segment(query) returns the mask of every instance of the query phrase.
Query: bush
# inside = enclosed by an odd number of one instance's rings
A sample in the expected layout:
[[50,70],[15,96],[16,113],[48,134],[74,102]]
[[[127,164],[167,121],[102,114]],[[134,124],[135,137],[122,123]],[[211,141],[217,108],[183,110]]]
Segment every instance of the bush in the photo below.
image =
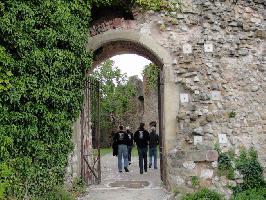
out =
[[231,180],[234,179],[234,169],[232,164],[232,160],[228,154],[226,153],[219,153],[218,164],[218,172],[219,176],[225,176],[229,179]]
[[244,149],[242,150],[238,159],[236,159],[236,168],[243,176],[243,183],[234,188],[234,192],[236,193],[255,188],[265,187],[265,182],[263,176],[263,169],[258,160],[257,151],[253,148],[251,148],[251,149],[247,151]]
[[237,194],[231,199],[233,200],[265,200],[266,198],[266,188],[264,187],[262,188],[255,188],[244,191]]
[[56,186],[54,190],[50,191],[43,196],[41,197],[36,197],[32,199],[34,200],[75,200],[75,197],[68,191],[64,188],[60,186]]
[[188,194],[181,199],[183,200],[224,200],[224,197],[220,194],[214,191],[207,189],[203,189],[195,193],[189,194]]

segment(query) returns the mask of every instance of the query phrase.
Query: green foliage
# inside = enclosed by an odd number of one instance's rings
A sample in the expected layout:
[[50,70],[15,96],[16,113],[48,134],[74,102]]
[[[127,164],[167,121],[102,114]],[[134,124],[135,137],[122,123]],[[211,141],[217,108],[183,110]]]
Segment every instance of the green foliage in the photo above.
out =
[[63,187],[59,186],[55,186],[55,188],[41,196],[35,197],[33,197],[33,200],[75,200],[75,197],[68,191]]
[[82,194],[84,194],[86,191],[86,183],[80,178],[76,178],[73,182],[73,183],[72,187],[71,192],[73,195],[73,196],[78,197]]
[[225,176],[229,179],[231,180],[234,179],[234,170],[233,166],[232,159],[228,153],[219,153],[218,164],[218,172],[219,176]]
[[[83,101],[83,84],[85,72],[90,65],[91,59],[84,47],[87,38],[88,22],[90,18],[90,1],[66,0],[57,1],[45,0],[7,0],[0,3],[0,90],[0,139],[1,145],[0,149],[1,175],[1,195],[6,194],[21,199],[30,196],[36,196],[46,194],[56,186],[62,184],[68,155],[72,148],[71,138],[73,121],[77,118]],[[7,170],[5,166],[9,167],[7,179]]]
[[236,114],[236,112],[232,111],[229,113],[229,118],[235,118]]
[[145,67],[143,71],[143,75],[147,80],[147,86],[152,89],[152,88],[156,88],[158,85],[158,80],[160,72],[160,69],[155,65],[151,63],[152,64],[150,64],[146,66]]
[[141,7],[147,10],[162,11],[172,11],[181,10],[181,1],[177,1],[161,0],[135,0],[135,3]]
[[10,176],[11,172],[11,170],[9,166],[5,163],[1,163],[0,166],[0,199],[4,199],[5,195],[5,192],[8,187],[10,187],[10,182],[9,184],[8,177]]
[[118,124],[123,123],[126,114],[130,112],[131,107],[131,100],[130,102],[131,97],[135,95],[136,91],[135,92],[135,87],[132,83],[128,81],[127,75],[121,73],[121,71],[118,67],[114,66],[114,62],[111,60],[107,60],[98,68],[93,72],[92,76],[101,82],[100,99],[101,99],[100,103],[101,111],[101,126],[102,140],[106,140],[110,137],[112,130],[116,129]]
[[234,190],[235,193],[241,192],[249,189],[256,188],[265,187],[266,185],[263,176],[263,169],[259,162],[258,163],[258,158],[256,150],[252,148],[248,150],[248,151],[244,149],[242,150],[238,159],[236,159],[236,168],[243,176],[244,183],[238,185]]
[[93,4],[99,7],[102,6],[119,6],[126,7],[139,6],[139,7],[144,9],[145,10],[164,11],[172,11],[181,10],[181,1],[179,0],[174,1],[164,0],[92,0]]
[[0,93],[9,89],[10,89],[11,85],[10,82],[13,74],[12,73],[10,70],[11,66],[12,66],[13,60],[11,56],[7,53],[5,48],[0,45]]
[[182,200],[224,200],[224,197],[220,194],[214,191],[207,189],[203,189],[197,192],[192,194],[188,194],[183,197]]
[[200,180],[199,182],[199,177],[197,176],[192,176],[191,180],[193,188],[194,187],[195,188],[199,186]]
[[232,199],[233,200],[265,200],[266,198],[266,187],[260,187],[262,188],[257,188],[249,189],[245,191],[239,193],[235,195]]

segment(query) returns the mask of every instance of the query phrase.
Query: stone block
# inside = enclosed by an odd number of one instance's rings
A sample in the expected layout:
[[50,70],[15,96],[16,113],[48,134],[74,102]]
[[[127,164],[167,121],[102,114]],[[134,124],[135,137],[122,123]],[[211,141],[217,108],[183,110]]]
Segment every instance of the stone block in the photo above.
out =
[[181,103],[188,103],[189,101],[189,95],[184,93],[181,93],[180,95],[180,99]]
[[201,143],[203,142],[203,137],[201,136],[194,136],[194,145],[198,145],[196,144]]
[[222,144],[227,144],[228,142],[227,135],[225,134],[218,134],[219,143]]
[[257,30],[256,33],[256,37],[260,38],[261,39],[266,39],[266,31],[261,30]]
[[211,94],[211,98],[213,101],[217,101],[221,100],[221,91],[212,91]]
[[210,162],[217,161],[218,160],[218,156],[219,156],[217,151],[213,150],[208,150],[206,153],[206,160]]
[[188,153],[191,157],[192,161],[199,162],[205,161],[206,159],[206,153],[202,151],[196,151]]
[[183,52],[185,54],[191,54],[192,52],[192,45],[188,43],[183,44],[183,48],[182,46]]
[[204,46],[204,51],[207,53],[212,53],[213,51],[213,44],[211,43],[205,43]]

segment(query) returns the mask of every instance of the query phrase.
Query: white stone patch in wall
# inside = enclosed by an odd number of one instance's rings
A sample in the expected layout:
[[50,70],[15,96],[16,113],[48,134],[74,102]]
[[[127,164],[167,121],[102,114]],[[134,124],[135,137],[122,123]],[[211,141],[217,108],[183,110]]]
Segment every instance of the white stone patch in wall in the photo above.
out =
[[183,44],[183,53],[186,54],[191,54],[192,52],[192,45],[188,43],[184,43],[186,44]]
[[218,139],[220,144],[227,144],[228,142],[227,135],[225,134],[218,134]]
[[202,169],[201,171],[200,178],[207,179],[214,177],[213,176],[213,172],[214,174],[213,170],[207,169]]
[[198,76],[195,76],[193,80],[195,81],[193,82],[199,82],[200,80]]
[[194,136],[194,145],[199,144],[197,143],[202,143],[203,141],[203,137],[201,136]]
[[173,62],[174,65],[177,65],[177,59],[174,59]]
[[205,43],[204,46],[204,51],[207,53],[212,53],[213,51],[213,44],[211,43]]
[[194,161],[187,161],[183,163],[183,167],[187,169],[192,170],[196,167],[196,165]]
[[215,161],[211,163],[211,164],[213,168],[217,168],[218,166],[218,161]]
[[221,91],[212,91],[211,94],[211,99],[215,101],[217,101],[221,100]]
[[179,175],[178,177],[177,175],[176,180],[177,185],[183,185],[185,183],[184,179],[182,179]]
[[180,95],[180,99],[181,103],[188,103],[189,102],[189,98],[188,94],[182,93]]

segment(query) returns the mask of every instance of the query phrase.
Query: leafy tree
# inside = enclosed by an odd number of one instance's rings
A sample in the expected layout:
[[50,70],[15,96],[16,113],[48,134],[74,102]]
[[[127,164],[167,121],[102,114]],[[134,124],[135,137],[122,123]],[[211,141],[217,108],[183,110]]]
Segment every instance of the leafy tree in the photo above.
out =
[[122,74],[120,69],[118,67],[114,66],[114,62],[111,60],[107,60],[97,69],[93,72],[93,76],[101,82],[101,96],[100,94],[101,102],[101,129],[102,141],[108,139],[112,131],[116,129],[118,124],[125,122],[127,114],[129,113],[132,107],[131,102],[132,97],[135,93],[135,88],[133,84],[128,81],[126,74]]

